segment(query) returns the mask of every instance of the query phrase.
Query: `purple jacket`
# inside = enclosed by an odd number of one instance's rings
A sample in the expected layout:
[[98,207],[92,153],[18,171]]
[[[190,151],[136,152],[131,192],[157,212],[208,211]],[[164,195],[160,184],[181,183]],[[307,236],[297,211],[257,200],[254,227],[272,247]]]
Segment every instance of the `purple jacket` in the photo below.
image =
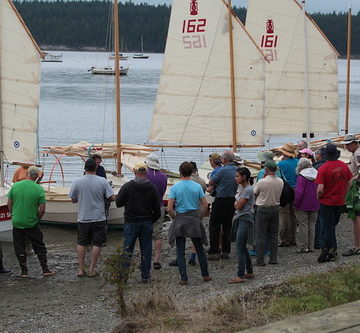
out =
[[314,181],[316,177],[317,171],[313,168],[308,168],[301,171],[297,177],[297,181],[295,191],[295,197],[293,205],[296,209],[303,211],[315,211],[319,210],[320,206],[316,193],[317,189],[317,185]]

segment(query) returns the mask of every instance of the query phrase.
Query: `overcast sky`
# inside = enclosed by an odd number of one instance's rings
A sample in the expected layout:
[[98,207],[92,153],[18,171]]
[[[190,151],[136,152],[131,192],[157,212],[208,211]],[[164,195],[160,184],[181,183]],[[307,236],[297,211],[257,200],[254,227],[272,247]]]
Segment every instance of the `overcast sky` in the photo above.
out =
[[[354,13],[357,13],[360,9],[360,0],[306,0],[306,8],[309,13],[318,12],[325,12],[323,13],[331,12],[335,10],[336,12],[340,11],[347,12],[349,7],[349,3],[352,2],[352,8]],[[135,3],[145,2],[151,4],[171,4],[172,0],[131,0]],[[248,0],[232,0],[234,6],[246,6]],[[275,0],[265,0],[268,1],[277,1]],[[120,1],[125,2],[125,0]],[[202,0],[197,0],[200,2]]]

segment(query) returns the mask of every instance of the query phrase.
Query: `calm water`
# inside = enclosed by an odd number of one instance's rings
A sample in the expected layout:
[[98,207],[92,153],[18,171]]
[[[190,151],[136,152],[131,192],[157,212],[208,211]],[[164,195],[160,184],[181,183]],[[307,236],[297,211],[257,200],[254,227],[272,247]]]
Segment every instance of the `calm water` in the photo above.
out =
[[[115,140],[114,88],[112,76],[93,76],[87,70],[92,66],[105,66],[110,64],[107,53],[97,52],[63,52],[63,63],[42,63],[41,72],[41,94],[39,118],[39,145],[65,145],[81,141],[96,142],[109,142]],[[150,58],[146,60],[139,60],[129,59],[128,64],[130,68],[128,76],[121,79],[122,142],[127,143],[143,144],[147,141],[162,63],[163,55],[157,54],[150,54]],[[176,170],[180,161],[192,159],[199,163],[203,162],[209,154],[209,150],[191,149],[165,149],[164,153],[158,152],[161,157],[163,166]],[[360,110],[360,60],[352,61],[352,84],[350,130],[354,132],[360,132],[359,114]],[[68,183],[82,173],[82,164],[80,158],[66,158],[63,163]],[[343,124],[343,117],[345,89],[346,60],[339,60],[340,123]],[[269,145],[277,145],[290,140],[295,141],[299,138],[270,139]],[[256,150],[241,150],[242,156],[246,158],[255,158]],[[54,161],[49,157],[43,161],[48,172]],[[105,168],[113,169],[113,161],[105,161]],[[59,177],[59,171],[56,171],[56,177]]]

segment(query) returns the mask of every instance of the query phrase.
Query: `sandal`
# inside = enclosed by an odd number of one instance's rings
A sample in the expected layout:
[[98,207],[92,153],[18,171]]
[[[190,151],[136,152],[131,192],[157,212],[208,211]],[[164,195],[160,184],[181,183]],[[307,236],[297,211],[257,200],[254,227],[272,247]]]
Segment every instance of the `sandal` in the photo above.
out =
[[237,277],[235,278],[234,278],[230,280],[229,281],[230,284],[241,283],[246,281],[245,278]]
[[89,271],[87,274],[88,277],[96,277],[97,273],[94,271]]
[[154,262],[154,264],[153,265],[155,270],[160,270],[162,267],[160,263],[158,262]]
[[85,277],[86,275],[86,273],[84,272],[82,273],[77,273],[77,275],[75,276],[80,277]]

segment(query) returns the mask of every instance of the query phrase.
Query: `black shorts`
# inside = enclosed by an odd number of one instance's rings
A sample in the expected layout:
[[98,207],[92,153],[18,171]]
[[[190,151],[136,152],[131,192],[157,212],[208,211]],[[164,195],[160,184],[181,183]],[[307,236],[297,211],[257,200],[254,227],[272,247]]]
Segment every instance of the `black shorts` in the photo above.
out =
[[78,245],[84,246],[91,245],[101,247],[106,243],[107,239],[106,230],[107,232],[107,226],[106,221],[100,221],[98,222],[90,222],[86,223],[80,222],[78,224]]

